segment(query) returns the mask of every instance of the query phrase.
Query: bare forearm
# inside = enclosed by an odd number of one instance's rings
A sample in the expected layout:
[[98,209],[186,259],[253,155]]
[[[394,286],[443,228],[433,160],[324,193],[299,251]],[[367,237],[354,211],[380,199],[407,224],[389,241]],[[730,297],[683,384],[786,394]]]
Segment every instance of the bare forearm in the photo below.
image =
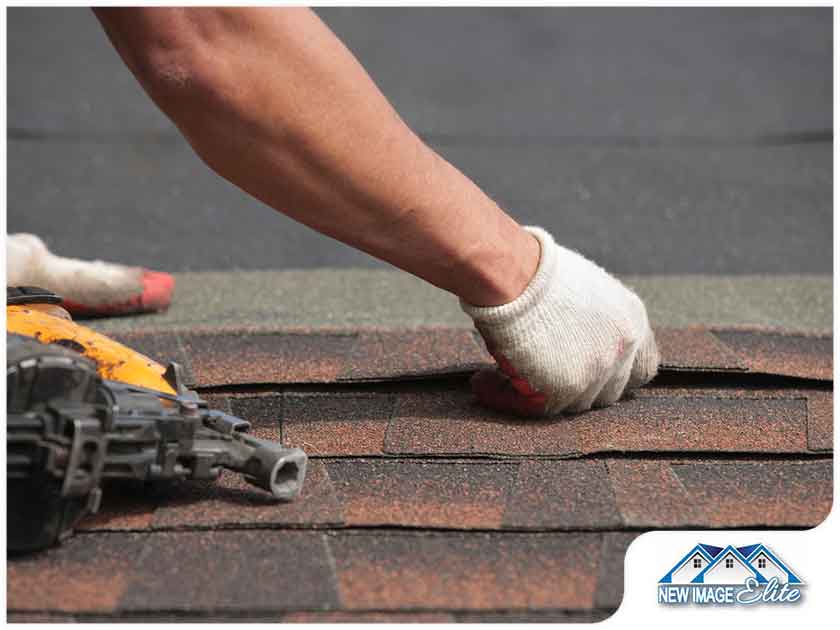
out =
[[123,58],[152,97],[182,131],[198,153],[216,172],[262,201],[321,232],[363,250],[477,304],[499,304],[515,298],[532,276],[539,253],[538,244],[467,178],[425,145],[402,121],[355,59],[311,11],[304,9],[101,9],[96,12]]

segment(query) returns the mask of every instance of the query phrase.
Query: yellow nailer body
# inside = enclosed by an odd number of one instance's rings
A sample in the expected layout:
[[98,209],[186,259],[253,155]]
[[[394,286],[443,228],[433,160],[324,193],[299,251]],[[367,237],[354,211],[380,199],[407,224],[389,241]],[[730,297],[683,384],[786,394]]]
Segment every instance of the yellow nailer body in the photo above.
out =
[[165,367],[148,357],[104,335],[73,321],[67,311],[54,303],[35,303],[7,304],[7,332],[35,338],[42,343],[56,343],[76,350],[94,361],[101,377],[170,394],[176,394],[175,388],[164,378]]

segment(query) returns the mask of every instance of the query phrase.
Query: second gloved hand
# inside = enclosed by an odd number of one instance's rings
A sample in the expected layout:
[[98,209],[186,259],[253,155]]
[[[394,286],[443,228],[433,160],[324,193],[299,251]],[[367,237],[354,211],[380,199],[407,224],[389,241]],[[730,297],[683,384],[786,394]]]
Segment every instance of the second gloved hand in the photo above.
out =
[[582,411],[595,406],[606,406],[618,400],[626,390],[644,385],[657,373],[659,354],[644,304],[636,294],[596,264],[573,251],[558,245],[548,232],[536,227],[526,227],[540,241],[541,255],[536,273],[523,293],[512,302],[498,306],[480,307],[461,302],[462,309],[472,317],[489,350],[499,364],[499,370],[478,372],[473,378],[473,388],[480,402],[501,410],[536,416],[566,411]]

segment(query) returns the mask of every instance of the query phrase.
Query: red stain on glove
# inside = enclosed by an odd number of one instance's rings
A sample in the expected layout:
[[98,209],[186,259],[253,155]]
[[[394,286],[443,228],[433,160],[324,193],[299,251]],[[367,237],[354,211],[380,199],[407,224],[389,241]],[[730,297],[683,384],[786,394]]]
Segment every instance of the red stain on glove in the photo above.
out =
[[503,354],[488,346],[488,350],[498,364],[499,368],[495,370],[489,369],[482,370],[473,375],[471,379],[472,390],[481,404],[499,411],[525,416],[542,416],[545,411],[546,397],[531,386],[525,379],[520,376]]
[[170,305],[175,283],[175,279],[171,274],[143,269],[142,278],[142,292],[120,303],[93,305],[76,303],[70,300],[64,300],[62,306],[75,317],[100,317],[135,314],[153,312],[164,310]]

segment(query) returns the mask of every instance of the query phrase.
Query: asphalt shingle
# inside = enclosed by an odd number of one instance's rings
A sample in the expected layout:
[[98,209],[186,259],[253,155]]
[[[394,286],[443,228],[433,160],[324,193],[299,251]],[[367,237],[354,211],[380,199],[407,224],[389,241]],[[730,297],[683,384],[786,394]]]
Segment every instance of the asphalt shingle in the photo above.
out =
[[343,507],[346,524],[352,526],[402,526],[428,528],[496,529],[500,527],[519,464],[502,462],[456,462],[369,460],[332,460],[326,465]]
[[157,492],[146,486],[130,483],[110,483],[103,486],[103,493],[100,507],[98,513],[85,517],[79,524],[79,530],[104,530],[108,531],[131,530],[144,530],[149,528],[159,501],[159,497]]
[[14,558],[7,563],[7,607],[9,611],[112,612],[116,610],[120,600],[129,588],[134,560],[145,551],[148,538],[145,534],[121,534],[102,533],[95,535],[75,536],[61,546],[44,553]]
[[357,343],[348,357],[346,370],[338,376],[338,380],[365,380],[414,378],[470,371],[495,364],[475,332],[469,330],[440,328],[426,330],[422,329],[407,331],[365,332],[360,335]]
[[388,394],[354,393],[287,393],[283,398],[283,440],[286,445],[301,447],[309,454],[322,456],[339,455],[357,456],[382,454],[385,435],[392,412],[394,397]]
[[[632,458],[551,460],[541,459],[468,460],[361,458],[312,458],[302,496],[290,503],[278,502],[226,471],[216,483],[188,481],[159,488],[152,496],[143,496],[113,484],[105,491],[103,512],[85,520],[80,528],[89,531],[287,528],[317,529],[388,528],[505,531],[620,531],[624,529],[737,527],[745,522],[758,523],[772,514],[771,523],[778,527],[817,523],[831,494],[832,480],[823,468],[830,459],[812,461],[791,459],[751,460],[748,455],[726,460],[687,458],[646,458],[642,455]],[[770,508],[764,500],[747,501],[731,514],[719,507],[697,479],[719,479],[724,486],[737,480],[740,496],[760,497],[767,491],[775,498]],[[763,478],[748,465],[755,464],[771,483],[771,489],[762,489]],[[804,511],[797,501],[806,499],[805,488],[811,505]],[[790,473],[790,488],[780,481]]]
[[607,462],[610,480],[622,520],[625,526],[647,528],[670,528],[690,526],[704,526],[705,516],[694,503],[667,460],[655,459],[614,459]]
[[832,503],[832,475],[831,462],[827,460],[814,462],[739,462],[689,463],[673,466],[675,473],[694,501],[705,514],[708,527],[810,527],[820,523],[829,513]]
[[385,450],[392,454],[435,455],[474,455],[478,454],[567,456],[588,453],[634,452],[738,452],[795,453],[807,451],[807,413],[805,401],[800,399],[756,399],[705,397],[638,397],[608,408],[542,420],[513,419],[477,406],[467,391],[450,393],[434,393],[400,396],[386,438]]
[[599,579],[595,602],[595,607],[599,609],[615,609],[620,606],[624,592],[624,569],[626,550],[638,534],[634,532],[611,532],[603,535],[601,550],[601,560],[599,570]]
[[160,503],[153,516],[150,526],[157,529],[173,529],[209,527],[269,527],[292,526],[321,527],[343,524],[342,511],[332,483],[323,463],[317,460],[313,460],[308,463],[305,482],[301,495],[295,500],[290,502],[278,501],[262,490],[248,484],[241,476],[224,470],[217,482],[192,481],[173,486],[160,499]]
[[808,399],[808,445],[810,449],[817,451],[830,451],[833,447],[833,391],[810,392]]
[[40,555],[9,559],[9,610],[12,618],[46,614],[51,620],[77,620],[454,621],[591,621],[605,618],[621,603],[625,549],[641,528],[811,527],[823,521],[831,506],[832,391],[826,338],[761,331],[715,331],[677,328],[660,335],[666,376],[610,408],[540,420],[510,417],[478,406],[463,373],[487,360],[479,340],[469,330],[424,329],[392,345],[398,331],[322,332],[278,330],[200,331],[154,340],[154,333],[132,333],[126,340],[163,360],[168,351],[191,364],[207,403],[250,421],[254,435],[305,448],[311,459],[302,496],[290,503],[278,503],[234,473],[224,472],[216,482],[188,481],[147,487],[107,483],[100,513],[84,520],[76,537]]
[[251,432],[258,437],[271,440],[282,441],[281,422],[283,411],[283,397],[271,394],[252,396],[231,396],[226,398],[231,414],[247,420],[252,426]]
[[[149,331],[115,334],[115,338],[163,363],[176,360],[186,368],[189,381],[200,387],[234,385],[323,383],[412,379],[460,374],[495,365],[476,332],[457,326],[445,327],[377,330],[354,328],[344,329],[234,328],[176,333]],[[707,330],[699,327],[656,329],[663,370],[760,373],[832,381],[832,344],[830,335],[781,333],[757,328]]]
[[240,611],[248,613],[306,609],[323,610],[337,607],[338,601],[334,573],[323,533],[286,530],[241,531],[164,532],[147,535],[141,552],[137,553],[130,579],[119,602],[120,611]]
[[672,368],[688,370],[698,370],[747,371],[747,366],[735,353],[730,350],[709,331],[701,329],[684,328],[680,329],[658,328],[654,331],[661,357],[660,364],[665,368]]
[[325,624],[342,623],[453,623],[455,618],[450,614],[437,612],[392,611],[382,612],[337,611],[333,612],[308,611],[304,612],[289,613],[282,616],[281,621],[285,623],[321,623]]
[[412,609],[592,609],[596,590],[600,551],[600,534],[440,534],[436,535],[381,533],[377,534],[341,534],[330,536],[330,547],[335,558],[342,606],[351,609],[389,610],[405,608]]
[[281,334],[259,331],[184,334],[181,337],[185,351],[190,361],[195,382],[199,386],[299,382],[331,382],[347,368],[347,357],[357,340],[357,335],[351,333],[345,334],[316,333],[312,334],[286,332]]
[[513,529],[604,529],[621,526],[621,521],[603,461],[561,460],[557,461],[527,461],[520,464],[516,484],[505,511],[504,526]]
[[833,353],[831,336],[783,334],[733,330],[715,331],[716,336],[741,357],[751,371],[797,377],[825,380],[832,380],[833,376],[832,365]]

